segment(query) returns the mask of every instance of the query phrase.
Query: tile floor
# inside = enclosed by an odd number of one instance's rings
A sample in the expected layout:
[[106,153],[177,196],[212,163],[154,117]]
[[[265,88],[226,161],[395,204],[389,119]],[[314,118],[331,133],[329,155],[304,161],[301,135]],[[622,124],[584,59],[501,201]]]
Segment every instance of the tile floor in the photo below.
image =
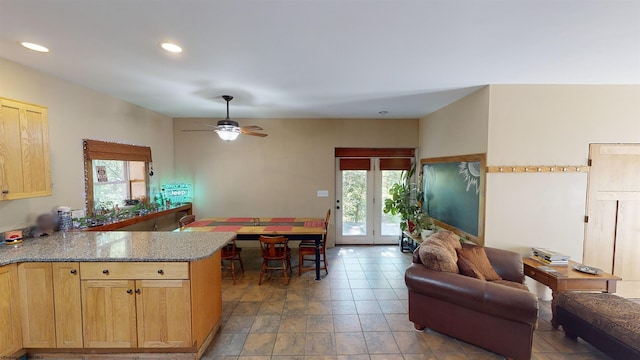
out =
[[[239,277],[236,285],[232,285],[230,272],[223,272],[223,324],[214,341],[203,357],[207,360],[218,359],[274,360],[279,359],[355,360],[436,359],[502,359],[503,357],[433,331],[415,332],[407,314],[407,292],[404,282],[404,271],[411,261],[410,255],[401,253],[396,246],[354,246],[328,249],[329,273],[321,282],[314,282],[314,272],[308,272],[299,278],[297,274],[297,253],[294,248],[293,275],[288,286],[283,285],[282,272],[273,273],[262,286],[257,286],[261,260],[257,249],[244,248],[242,254],[247,272]],[[551,315],[549,302],[541,302],[539,327],[534,336],[533,360],[590,359],[609,359],[583,340],[574,341],[565,337],[561,330],[553,330],[549,323]]]

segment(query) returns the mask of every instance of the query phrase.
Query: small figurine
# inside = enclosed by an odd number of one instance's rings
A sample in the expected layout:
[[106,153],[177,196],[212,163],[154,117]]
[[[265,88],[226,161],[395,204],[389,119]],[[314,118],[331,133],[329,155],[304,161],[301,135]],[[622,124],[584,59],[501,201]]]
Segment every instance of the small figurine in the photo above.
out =
[[47,213],[39,215],[36,219],[36,229],[32,236],[37,237],[52,235],[55,232],[56,224],[54,217],[50,214]]

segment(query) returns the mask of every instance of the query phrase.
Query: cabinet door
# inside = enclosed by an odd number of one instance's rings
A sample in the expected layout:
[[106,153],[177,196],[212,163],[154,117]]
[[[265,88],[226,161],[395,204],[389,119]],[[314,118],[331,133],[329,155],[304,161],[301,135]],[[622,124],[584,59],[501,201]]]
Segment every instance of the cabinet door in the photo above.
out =
[[136,324],[136,305],[133,293],[135,282],[130,280],[81,280],[82,292],[82,304],[84,343],[84,348],[124,348],[137,347]]
[[83,348],[82,325],[81,296],[79,268],[79,263],[52,263],[55,313],[56,343],[58,348]]
[[18,267],[19,286],[20,292],[21,303],[22,326],[23,347],[28,348],[55,348],[56,344],[55,339],[55,335],[52,272],[51,263],[20,263]]
[[22,348],[22,339],[19,304],[20,302],[18,287],[18,283],[17,268],[15,264],[0,267],[0,335],[0,358],[7,358]]
[[138,343],[140,347],[150,348],[169,347],[191,347],[191,309],[190,282],[186,280],[136,280],[137,295]]
[[38,106],[0,98],[0,200],[8,200],[51,195],[51,179],[48,131],[47,109]]

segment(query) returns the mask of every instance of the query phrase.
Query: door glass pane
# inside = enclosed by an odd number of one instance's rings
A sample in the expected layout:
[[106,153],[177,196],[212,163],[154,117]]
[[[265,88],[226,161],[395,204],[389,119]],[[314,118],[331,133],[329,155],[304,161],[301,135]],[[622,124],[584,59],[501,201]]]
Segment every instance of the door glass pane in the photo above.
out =
[[357,236],[366,235],[367,231],[367,226],[366,222],[367,216],[367,170],[342,170],[342,191],[343,197],[342,212],[343,236]]
[[[385,199],[390,198],[389,189],[392,185],[401,181],[402,170],[382,170],[381,173],[382,178],[381,187],[382,195],[381,193],[382,204],[382,208],[384,208],[384,203]],[[390,214],[381,213],[381,236],[400,236],[400,215],[398,214],[394,216]]]

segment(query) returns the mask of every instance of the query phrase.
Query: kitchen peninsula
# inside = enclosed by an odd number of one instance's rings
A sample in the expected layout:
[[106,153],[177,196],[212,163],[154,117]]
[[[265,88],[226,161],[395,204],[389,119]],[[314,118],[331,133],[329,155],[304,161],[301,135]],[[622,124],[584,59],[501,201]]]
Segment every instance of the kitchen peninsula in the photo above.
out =
[[159,232],[59,232],[48,237],[25,240],[22,244],[0,247],[0,319],[0,358],[18,356],[27,353],[37,354],[42,358],[58,358],[64,353],[117,354],[155,352],[179,354],[181,359],[199,359],[220,326],[222,308],[221,285],[220,249],[236,236],[232,232],[201,232],[181,233]]

